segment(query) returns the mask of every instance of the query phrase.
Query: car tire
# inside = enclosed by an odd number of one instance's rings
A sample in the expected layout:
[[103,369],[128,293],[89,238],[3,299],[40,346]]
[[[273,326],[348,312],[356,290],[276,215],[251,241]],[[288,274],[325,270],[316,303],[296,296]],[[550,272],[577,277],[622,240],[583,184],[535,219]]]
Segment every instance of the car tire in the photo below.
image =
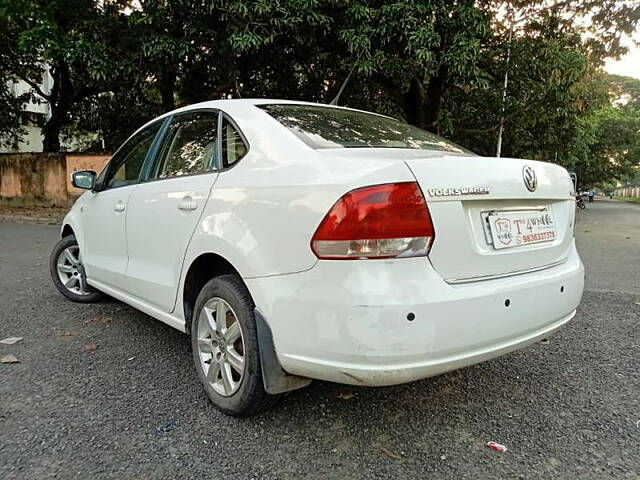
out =
[[191,328],[192,349],[194,361],[198,375],[205,388],[207,394],[215,406],[223,413],[234,416],[248,416],[271,407],[278,401],[280,395],[270,395],[264,389],[253,301],[246,287],[238,275],[221,275],[206,283],[198,295],[195,305]]
[[80,255],[80,251],[77,240],[74,235],[68,235],[59,241],[54,247],[50,256],[49,266],[52,279],[54,284],[60,293],[73,302],[84,303],[95,303],[105,298],[103,293],[88,285],[86,281],[86,275]]

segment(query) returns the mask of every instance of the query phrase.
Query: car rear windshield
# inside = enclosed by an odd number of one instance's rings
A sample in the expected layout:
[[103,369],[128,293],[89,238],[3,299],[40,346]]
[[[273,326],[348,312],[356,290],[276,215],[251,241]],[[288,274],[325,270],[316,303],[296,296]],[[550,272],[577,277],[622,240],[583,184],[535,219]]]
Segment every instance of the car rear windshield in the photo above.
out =
[[429,150],[468,154],[473,153],[456,144],[429,132],[388,117],[354,110],[324,106],[293,104],[268,104],[259,106],[313,149],[342,148],[393,148]]

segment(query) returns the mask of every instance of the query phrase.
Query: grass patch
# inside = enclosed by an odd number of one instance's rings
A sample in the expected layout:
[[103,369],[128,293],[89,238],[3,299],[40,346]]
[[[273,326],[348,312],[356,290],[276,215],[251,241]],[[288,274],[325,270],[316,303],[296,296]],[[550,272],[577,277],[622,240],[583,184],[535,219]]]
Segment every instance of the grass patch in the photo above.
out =
[[614,197],[614,199],[625,202],[634,203],[640,204],[640,197],[629,197],[617,196],[619,197]]

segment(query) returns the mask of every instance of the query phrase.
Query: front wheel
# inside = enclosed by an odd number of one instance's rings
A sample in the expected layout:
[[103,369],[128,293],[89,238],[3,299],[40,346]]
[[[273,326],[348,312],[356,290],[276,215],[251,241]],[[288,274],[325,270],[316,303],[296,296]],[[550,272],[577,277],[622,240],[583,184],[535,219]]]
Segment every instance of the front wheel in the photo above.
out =
[[50,256],[50,271],[53,282],[57,289],[67,298],[75,302],[84,303],[92,303],[100,301],[104,297],[103,293],[95,289],[87,284],[86,275],[82,262],[80,251],[77,241],[74,235],[68,235],[59,241],[55,246]]
[[249,293],[238,275],[222,275],[211,280],[204,285],[196,301],[191,328],[192,346],[194,361],[200,379],[209,397],[217,408],[226,414],[237,416],[248,416],[271,406],[277,400],[278,396],[268,394],[264,389],[263,384],[253,302]]

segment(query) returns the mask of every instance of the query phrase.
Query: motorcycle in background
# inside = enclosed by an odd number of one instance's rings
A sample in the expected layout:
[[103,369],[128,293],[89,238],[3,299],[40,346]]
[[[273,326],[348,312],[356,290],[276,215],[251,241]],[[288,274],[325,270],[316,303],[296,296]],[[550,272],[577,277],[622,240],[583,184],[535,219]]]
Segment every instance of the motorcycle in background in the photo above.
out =
[[573,191],[575,192],[576,204],[578,208],[582,210],[586,209],[586,206],[583,199],[581,192],[578,191],[577,184],[577,175],[571,171],[570,175],[573,185]]

